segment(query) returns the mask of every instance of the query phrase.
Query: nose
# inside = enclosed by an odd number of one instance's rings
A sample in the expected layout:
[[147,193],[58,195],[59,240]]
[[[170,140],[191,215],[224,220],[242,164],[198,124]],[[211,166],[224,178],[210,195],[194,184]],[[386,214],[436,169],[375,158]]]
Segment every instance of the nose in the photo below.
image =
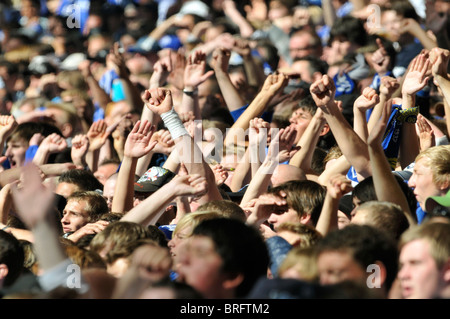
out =
[[68,224],[69,222],[69,220],[67,218],[67,214],[65,214],[61,219],[61,223],[64,224]]
[[8,147],[5,152],[5,156],[9,157],[10,156],[12,155],[11,149]]
[[414,172],[408,181],[408,186],[412,188],[416,187],[415,186],[415,175]]

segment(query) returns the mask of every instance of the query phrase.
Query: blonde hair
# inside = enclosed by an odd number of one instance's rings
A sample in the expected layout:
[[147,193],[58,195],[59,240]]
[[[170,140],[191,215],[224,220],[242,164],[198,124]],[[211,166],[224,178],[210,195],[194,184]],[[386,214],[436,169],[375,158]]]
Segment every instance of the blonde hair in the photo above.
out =
[[285,278],[284,273],[288,270],[293,268],[298,274],[298,279],[306,281],[313,282],[317,281],[319,277],[317,267],[315,250],[313,246],[307,247],[301,247],[297,246],[292,248],[288,253],[279,268],[278,273],[280,278]]
[[191,212],[182,217],[177,224],[172,234],[172,238],[177,233],[183,229],[188,228],[186,227],[191,227],[191,229],[187,235],[187,237],[190,237],[195,227],[203,221],[209,219],[223,217],[222,215],[214,211],[194,211],[196,212]]
[[450,145],[441,145],[437,146],[431,147],[419,153],[415,160],[416,164],[421,159],[428,161],[425,165],[429,167],[432,171],[433,181],[438,187],[446,183],[450,183]]

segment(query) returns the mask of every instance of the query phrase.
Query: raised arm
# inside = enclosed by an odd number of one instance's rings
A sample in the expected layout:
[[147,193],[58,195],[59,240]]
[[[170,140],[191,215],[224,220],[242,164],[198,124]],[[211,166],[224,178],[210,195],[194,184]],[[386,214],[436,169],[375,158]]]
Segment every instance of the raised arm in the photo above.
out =
[[224,145],[235,144],[235,140],[236,135],[248,129],[250,120],[256,117],[260,117],[266,109],[271,100],[278,94],[282,94],[283,89],[287,85],[289,78],[287,75],[281,73],[279,74],[272,74],[267,77],[262,88],[247,108],[235,122],[228,132],[225,138]]
[[[413,59],[404,79],[402,86],[402,112],[412,112],[417,115],[419,111],[415,104],[416,98],[416,94],[426,86],[429,78],[427,74],[429,69],[430,63],[428,58],[423,54],[420,54]],[[420,150],[419,141],[416,133],[415,122],[404,121],[402,128],[402,140],[400,146],[400,159],[402,167],[406,167],[414,161]]]
[[273,172],[280,163],[289,160],[297,152],[297,148],[293,148],[296,132],[293,126],[289,126],[284,129],[280,129],[270,142],[268,153],[255,175],[252,179],[247,189],[241,202],[241,205],[244,206],[251,200],[267,192]]
[[121,164],[113,199],[111,211],[116,212],[127,212],[133,208],[134,188],[134,179],[136,171],[137,160],[152,150],[157,142],[151,142],[151,137],[154,131],[154,127],[148,121],[137,121],[127,138],[124,149],[124,157]]
[[361,95],[355,100],[353,108],[354,120],[354,130],[363,141],[367,140],[368,133],[368,129],[366,117],[366,112],[374,107],[379,101],[379,96],[374,89],[368,87],[363,90]]
[[327,190],[325,198],[321,212],[315,229],[325,236],[329,232],[338,228],[338,217],[337,215],[339,207],[339,202],[342,197],[353,189],[350,180],[347,179],[345,175],[338,174],[331,177],[328,182],[326,186]]
[[193,112],[196,120],[201,120],[201,111],[199,107],[198,92],[198,86],[205,81],[214,74],[214,70],[206,71],[206,54],[200,50],[196,50],[190,54],[187,59],[187,64],[184,73],[184,87],[183,94],[180,106],[178,110],[179,113],[184,113]]
[[229,64],[229,60],[231,55],[231,51],[223,47],[218,47],[213,51],[212,55],[211,66],[214,70],[216,78],[227,107],[229,111],[233,111],[238,109],[245,105],[245,101],[231,81],[228,71]]
[[372,170],[373,176],[372,174],[376,194],[379,201],[388,201],[400,205],[411,223],[413,219],[412,219],[411,214],[416,212],[411,212],[406,198],[393,174],[389,163],[386,157],[381,143],[388,123],[390,113],[392,108],[389,100],[384,107],[381,117],[370,133],[367,142]]
[[151,224],[155,224],[164,212],[166,207],[179,196],[190,196],[199,197],[204,195],[207,191],[207,183],[205,178],[197,174],[193,175],[189,175],[175,176],[173,179],[132,209],[126,215],[121,218],[122,221],[129,221],[141,224],[146,226]]
[[206,178],[209,188],[207,193],[199,199],[199,203],[207,202],[213,200],[220,200],[222,197],[215,183],[215,176],[208,164],[204,160],[202,152],[189,133],[186,129],[178,115],[173,108],[172,92],[169,89],[161,88],[146,90],[144,98],[146,102],[146,106],[153,112],[159,115],[168,129],[175,143],[175,150],[178,154],[180,161],[184,163],[190,175],[197,174]]
[[367,146],[363,140],[359,137],[347,121],[339,109],[334,99],[335,93],[335,86],[333,81],[328,75],[324,75],[322,78],[312,84],[310,90],[317,106],[321,108],[324,114],[324,116],[334,136],[339,147],[349,162],[362,177],[366,177],[371,175],[371,171]]
[[314,150],[319,140],[321,132],[322,132],[326,124],[326,121],[320,108],[318,108],[312,119],[305,130],[297,144],[297,147],[299,147],[299,151],[293,156],[289,163],[291,165],[296,166],[300,168],[307,174],[311,174],[315,175],[311,167],[312,158],[314,153]]

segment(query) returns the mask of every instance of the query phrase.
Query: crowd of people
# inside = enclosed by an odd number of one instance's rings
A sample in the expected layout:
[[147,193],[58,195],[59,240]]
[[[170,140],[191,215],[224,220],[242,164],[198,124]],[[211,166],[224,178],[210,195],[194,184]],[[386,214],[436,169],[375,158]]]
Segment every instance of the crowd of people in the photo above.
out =
[[0,3],[0,297],[6,299],[450,299],[450,40],[450,4],[443,0],[90,0],[11,0]]

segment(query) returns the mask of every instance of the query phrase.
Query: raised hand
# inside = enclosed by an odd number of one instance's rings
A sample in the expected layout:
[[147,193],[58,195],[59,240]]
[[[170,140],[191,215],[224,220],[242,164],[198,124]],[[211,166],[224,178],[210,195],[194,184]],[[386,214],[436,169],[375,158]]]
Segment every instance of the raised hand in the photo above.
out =
[[295,154],[299,149],[298,147],[292,148],[296,137],[296,133],[295,126],[292,125],[285,128],[279,130],[279,131],[271,141],[269,147],[267,157],[274,159],[281,163],[290,160]]
[[230,50],[223,47],[218,47],[213,51],[212,56],[211,65],[214,70],[219,71],[226,73],[228,73],[229,61],[231,56],[231,52]]
[[71,156],[73,163],[79,167],[84,167],[86,164],[86,155],[89,149],[89,140],[86,134],[78,134],[72,139]]
[[180,90],[184,90],[184,75],[187,62],[185,56],[180,52],[176,52],[175,54],[171,55],[172,63],[172,71],[169,75],[167,81],[171,84],[176,88]]
[[251,54],[251,48],[248,40],[243,38],[238,38],[238,36],[235,40],[232,50],[238,54],[242,57],[250,56]]
[[429,67],[430,61],[425,56],[425,54],[420,54],[414,58],[411,63],[409,70],[405,76],[402,88],[402,93],[410,95],[414,95],[425,87],[430,77],[426,76]]
[[16,210],[20,218],[30,230],[40,222],[44,220],[49,213],[52,205],[54,204],[54,193],[52,189],[43,185],[41,175],[41,171],[37,166],[32,163],[29,163],[22,167],[20,189],[16,183],[12,183],[11,186],[12,194]]
[[284,88],[288,83],[289,79],[288,75],[281,73],[277,74],[270,74],[266,79],[261,90],[262,92],[266,92],[272,94],[270,95],[274,96],[278,93],[284,89]]
[[449,79],[447,71],[448,65],[448,64],[450,57],[450,51],[445,49],[439,48],[435,48],[430,51],[429,57],[430,55],[430,62],[432,65],[431,70],[434,78],[433,80],[436,85],[438,85],[437,79],[435,78],[440,77],[441,77],[445,79]]
[[226,169],[221,165],[220,164],[216,164],[211,167],[215,177],[216,185],[219,186],[223,185],[226,180],[228,177],[228,173]]
[[172,61],[170,56],[171,52],[170,53],[170,54],[166,56],[162,57],[157,61],[153,67],[153,72],[149,81],[149,87],[151,88],[155,88],[163,86],[167,80],[169,76],[172,71]]
[[146,106],[153,112],[159,115],[171,111],[173,107],[173,103],[172,94],[169,89],[161,88],[153,88],[155,89],[146,90],[144,93],[142,98]]
[[124,148],[124,156],[135,158],[138,158],[143,156],[150,152],[155,146],[157,142],[151,140],[152,135],[155,129],[155,127],[151,125],[151,123],[146,120],[142,121],[137,121],[132,130],[128,135]]
[[184,74],[184,89],[195,90],[199,85],[205,81],[215,73],[211,70],[205,73],[206,67],[206,53],[196,50],[188,57],[186,66]]
[[207,190],[207,183],[206,178],[198,174],[194,174],[190,175],[178,175],[169,182],[176,196],[187,196],[200,197],[205,194],[206,194]]
[[422,114],[419,113],[417,116],[417,120],[416,125],[418,133],[420,145],[420,151],[423,151],[431,147],[435,146],[435,137],[434,132],[432,128]]
[[251,210],[250,214],[247,219],[247,223],[253,225],[259,225],[266,221],[270,216],[273,213],[279,212],[283,212],[287,210],[287,203],[285,199],[277,196],[273,194],[264,194],[259,196],[257,200],[255,201],[254,206]]
[[334,101],[335,94],[336,92],[336,88],[333,80],[327,75],[323,75],[323,77],[313,83],[310,87],[310,91],[315,102],[318,107],[322,109],[324,113],[328,113],[326,108],[329,103]]
[[120,52],[119,47],[119,43],[115,42],[108,57],[109,62],[112,64],[113,68],[120,78],[128,78],[129,76],[129,71],[126,65],[125,59],[122,53]]
[[104,119],[100,119],[92,124],[87,133],[87,136],[89,140],[90,148],[89,146],[89,151],[95,151],[100,149],[105,143],[107,139],[109,134],[107,130],[107,124]]
[[334,199],[338,199],[342,198],[345,194],[353,190],[353,188],[351,184],[351,182],[346,176],[341,174],[337,174],[330,177],[330,179],[327,185],[327,193]]
[[61,152],[67,147],[67,143],[64,137],[56,133],[52,133],[43,139],[39,146],[39,148],[41,148],[45,150],[50,154]]
[[375,90],[371,88],[367,87],[363,90],[362,95],[361,95],[356,99],[354,103],[354,107],[363,112],[364,112],[374,107],[379,101],[379,97]]
[[264,140],[265,138],[267,142],[269,128],[270,130],[270,123],[261,118],[257,117],[255,118],[250,120],[249,123],[249,144],[257,146],[261,144]]
[[400,84],[397,79],[387,76],[385,76],[381,78],[381,82],[379,92],[380,90],[380,95],[384,95],[385,99],[390,99],[396,90],[399,88]]
[[18,125],[17,121],[15,120],[14,116],[10,115],[1,115],[0,118],[0,138],[4,139],[10,135]]
[[152,141],[156,141],[157,143],[154,148],[154,152],[169,155],[175,147],[175,143],[172,138],[169,131],[164,129],[157,131],[152,135]]

